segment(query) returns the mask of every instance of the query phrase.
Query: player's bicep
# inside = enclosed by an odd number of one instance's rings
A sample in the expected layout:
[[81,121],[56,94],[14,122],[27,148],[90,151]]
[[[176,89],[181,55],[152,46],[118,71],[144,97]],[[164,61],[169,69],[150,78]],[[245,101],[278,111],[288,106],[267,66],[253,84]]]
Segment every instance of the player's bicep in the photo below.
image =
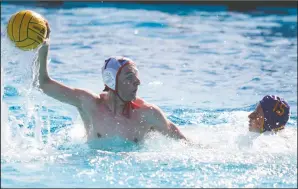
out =
[[158,109],[152,109],[152,111],[151,115],[149,119],[150,119],[150,123],[154,129],[165,134],[167,134],[169,130],[169,123],[170,123],[166,118],[164,114]]
[[90,99],[94,98],[94,95],[87,91],[86,90],[69,87],[65,85],[54,80],[50,80],[44,84],[43,85],[42,89],[45,93],[53,98],[62,102],[65,103],[72,105],[78,108],[81,108],[82,102],[82,100],[86,99]]
[[181,132],[179,130],[176,125],[166,118],[166,116],[159,107],[152,107],[151,109],[151,113],[150,120],[153,128],[158,131],[166,135],[168,135],[171,137],[183,139],[185,139],[185,138]]

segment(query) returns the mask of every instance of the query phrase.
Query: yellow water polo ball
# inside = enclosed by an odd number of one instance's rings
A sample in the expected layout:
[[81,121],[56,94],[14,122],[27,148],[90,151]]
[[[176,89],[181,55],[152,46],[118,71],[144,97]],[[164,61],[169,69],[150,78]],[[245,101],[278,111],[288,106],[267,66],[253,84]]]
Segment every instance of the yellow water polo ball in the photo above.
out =
[[47,35],[47,28],[46,23],[47,21],[39,14],[33,11],[29,10],[23,10],[16,13],[11,16],[7,26],[7,33],[11,41],[13,41],[17,47],[23,50],[30,50],[35,49],[43,42]]

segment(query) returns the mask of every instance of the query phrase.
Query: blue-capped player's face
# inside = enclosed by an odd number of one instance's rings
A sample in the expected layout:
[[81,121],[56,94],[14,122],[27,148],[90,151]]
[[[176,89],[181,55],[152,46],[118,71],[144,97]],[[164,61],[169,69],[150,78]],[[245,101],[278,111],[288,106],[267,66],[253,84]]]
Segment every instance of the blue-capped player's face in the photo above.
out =
[[123,67],[118,77],[118,84],[117,89],[118,87],[118,93],[123,100],[127,101],[131,101],[136,99],[137,89],[138,91],[138,86],[140,85],[140,81],[138,77],[138,71],[135,65],[133,64],[128,64]]
[[254,111],[248,115],[249,121],[249,131],[254,132],[261,132],[262,129],[264,124],[264,114],[261,106],[260,103],[259,103]]

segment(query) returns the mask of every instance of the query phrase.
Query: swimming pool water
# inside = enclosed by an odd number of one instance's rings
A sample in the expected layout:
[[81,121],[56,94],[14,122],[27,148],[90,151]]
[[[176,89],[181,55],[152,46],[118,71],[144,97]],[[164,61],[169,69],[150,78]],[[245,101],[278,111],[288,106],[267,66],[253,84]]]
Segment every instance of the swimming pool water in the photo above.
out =
[[[101,3],[84,6],[67,3],[63,7],[47,9],[39,7],[1,3],[1,133],[1,187],[8,187],[251,187],[297,187],[297,10],[283,8],[284,14],[266,14],[261,11],[253,13],[230,12],[222,7],[171,5],[152,5]],[[51,39],[49,72],[51,77],[71,86],[85,88],[99,93],[104,89],[101,77],[101,67],[104,60],[111,55],[123,55],[135,60],[140,71],[141,85],[138,95],[147,101],[160,106],[170,120],[177,124],[183,133],[195,143],[191,145],[170,139],[157,133],[151,133],[139,146],[119,138],[103,139],[88,145],[84,136],[84,128],[77,111],[72,107],[61,103],[46,96],[31,86],[33,80],[35,52],[24,52],[14,48],[5,33],[5,27],[11,14],[24,9],[30,9],[44,15],[51,25]],[[285,130],[275,135],[269,134],[260,135],[248,132],[248,113],[254,109],[257,102],[268,93],[283,96],[291,105],[291,117]]]

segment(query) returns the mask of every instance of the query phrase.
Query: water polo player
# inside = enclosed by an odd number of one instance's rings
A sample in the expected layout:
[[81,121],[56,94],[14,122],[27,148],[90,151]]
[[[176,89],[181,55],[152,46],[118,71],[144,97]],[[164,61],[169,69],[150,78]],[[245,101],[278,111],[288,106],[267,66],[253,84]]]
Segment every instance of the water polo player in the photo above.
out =
[[253,112],[249,114],[249,131],[262,133],[268,131],[273,131],[275,132],[284,129],[285,126],[289,119],[290,115],[290,107],[289,105],[284,99],[274,95],[266,95],[258,104],[256,108]]
[[102,75],[106,90],[99,95],[83,89],[72,88],[54,80],[48,75],[47,67],[47,63],[49,44],[49,38],[42,45],[38,52],[38,59],[37,64],[39,64],[38,77],[39,87],[45,94],[62,102],[75,106],[79,112],[85,127],[88,139],[106,137],[118,136],[133,141],[138,141],[143,139],[146,133],[150,131],[155,130],[174,138],[185,139],[183,135],[179,130],[175,124],[168,120],[162,110],[155,105],[146,102],[142,99],[136,96],[140,81],[138,77],[138,71],[135,62],[125,57],[117,56],[111,57],[105,61],[102,70]]

